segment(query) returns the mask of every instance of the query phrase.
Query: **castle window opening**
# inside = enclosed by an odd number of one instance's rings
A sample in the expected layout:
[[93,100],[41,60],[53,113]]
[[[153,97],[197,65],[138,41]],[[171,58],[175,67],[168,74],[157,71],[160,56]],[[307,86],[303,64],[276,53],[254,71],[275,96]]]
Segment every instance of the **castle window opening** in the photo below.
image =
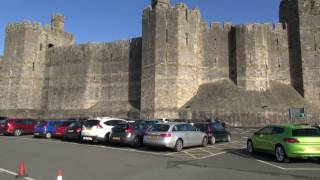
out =
[[35,63],[33,61],[32,67],[32,71],[34,71],[35,67]]
[[186,9],[186,20],[188,23],[188,9]]
[[317,50],[317,43],[316,36],[314,36],[314,48],[316,52]]
[[279,49],[279,39],[278,38],[276,39],[277,49]]
[[166,29],[166,36],[165,34],[166,39],[166,43],[168,43],[168,29]]
[[148,24],[152,23],[151,22],[151,12],[149,10],[148,15]]
[[113,61],[113,54],[111,52],[110,57],[110,61]]
[[40,44],[40,50],[41,52],[43,48],[43,44]]
[[185,34],[186,38],[185,36],[186,40],[186,45],[190,44],[189,43],[189,33],[187,33]]
[[53,47],[54,47],[54,45],[50,43],[49,45],[48,43],[48,49],[49,49]]

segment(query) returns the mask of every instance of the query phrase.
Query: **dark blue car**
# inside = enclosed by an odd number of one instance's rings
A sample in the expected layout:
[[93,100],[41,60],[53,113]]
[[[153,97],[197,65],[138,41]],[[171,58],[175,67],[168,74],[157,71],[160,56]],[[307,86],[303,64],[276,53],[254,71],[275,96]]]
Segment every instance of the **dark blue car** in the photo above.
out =
[[44,137],[49,139],[52,138],[52,134],[54,134],[56,130],[57,127],[65,122],[66,121],[60,120],[49,120],[47,121],[43,121],[36,125],[34,131],[34,137]]

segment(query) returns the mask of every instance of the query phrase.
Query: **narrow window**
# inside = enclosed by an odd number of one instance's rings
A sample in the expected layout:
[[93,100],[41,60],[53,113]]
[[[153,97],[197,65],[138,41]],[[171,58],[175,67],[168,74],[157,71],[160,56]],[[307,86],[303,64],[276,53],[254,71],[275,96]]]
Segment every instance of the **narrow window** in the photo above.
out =
[[186,20],[188,23],[188,9],[186,9]]
[[316,36],[314,36],[314,48],[316,52],[317,50],[317,43]]
[[276,41],[277,49],[279,49],[279,39],[277,37]]
[[278,58],[278,68],[281,68],[280,58]]
[[168,29],[166,29],[166,41],[168,44]]
[[111,52],[110,56],[110,60],[112,63],[113,59],[113,54]]
[[40,50],[41,52],[43,48],[43,44],[40,44]]
[[186,38],[185,36],[186,40],[186,45],[188,45],[189,41],[189,33],[187,33],[185,34]]
[[152,23],[151,22],[151,11],[149,11],[148,14],[148,24]]
[[34,71],[35,67],[35,63],[33,61],[32,67],[32,71]]

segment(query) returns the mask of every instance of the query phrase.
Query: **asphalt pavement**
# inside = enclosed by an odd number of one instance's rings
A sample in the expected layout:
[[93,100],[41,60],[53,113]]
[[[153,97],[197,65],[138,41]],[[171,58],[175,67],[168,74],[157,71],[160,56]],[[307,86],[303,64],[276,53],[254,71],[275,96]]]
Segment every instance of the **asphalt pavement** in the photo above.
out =
[[176,153],[169,150],[157,149],[159,150],[151,150],[146,148],[138,149],[133,149],[129,147],[119,146],[108,146],[96,144],[82,144],[70,142],[65,142],[58,140],[34,139],[30,136],[13,137],[9,136],[0,136],[0,180],[11,180],[16,179],[13,175],[17,172],[20,160],[25,160],[26,170],[29,176],[27,180],[49,180],[56,179],[58,169],[63,170],[63,180],[104,180],[108,179],[155,180],[173,179],[180,180],[209,179],[229,180],[230,179],[245,180],[249,179],[270,180],[277,178],[281,178],[281,180],[301,180],[320,179],[320,163],[316,160],[295,160],[290,163],[276,163],[273,156],[262,154],[250,154],[245,151],[246,139],[255,129],[232,129],[232,141],[228,143],[219,143],[205,148],[199,147],[184,149],[183,152]]

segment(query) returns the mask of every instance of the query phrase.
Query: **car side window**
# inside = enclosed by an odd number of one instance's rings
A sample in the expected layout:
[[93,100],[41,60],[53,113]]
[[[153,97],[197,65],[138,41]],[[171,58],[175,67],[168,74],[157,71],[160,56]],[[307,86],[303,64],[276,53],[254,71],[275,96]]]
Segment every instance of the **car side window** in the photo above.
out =
[[119,120],[111,120],[106,122],[103,124],[110,126],[114,126],[118,124],[123,123],[123,121]]
[[264,128],[259,131],[260,133],[265,135],[272,134],[272,128],[270,127],[266,127]]
[[282,134],[284,132],[284,128],[278,127],[273,127],[272,130],[272,134]]
[[191,125],[190,124],[186,124],[187,130],[188,131],[194,131],[195,128]]
[[188,127],[184,124],[179,124],[181,125],[176,125],[173,130],[173,131],[177,131],[181,132],[184,131],[188,131]]
[[212,126],[214,130],[218,130],[219,131],[224,130],[224,128],[221,123],[215,122],[215,124],[214,122]]

